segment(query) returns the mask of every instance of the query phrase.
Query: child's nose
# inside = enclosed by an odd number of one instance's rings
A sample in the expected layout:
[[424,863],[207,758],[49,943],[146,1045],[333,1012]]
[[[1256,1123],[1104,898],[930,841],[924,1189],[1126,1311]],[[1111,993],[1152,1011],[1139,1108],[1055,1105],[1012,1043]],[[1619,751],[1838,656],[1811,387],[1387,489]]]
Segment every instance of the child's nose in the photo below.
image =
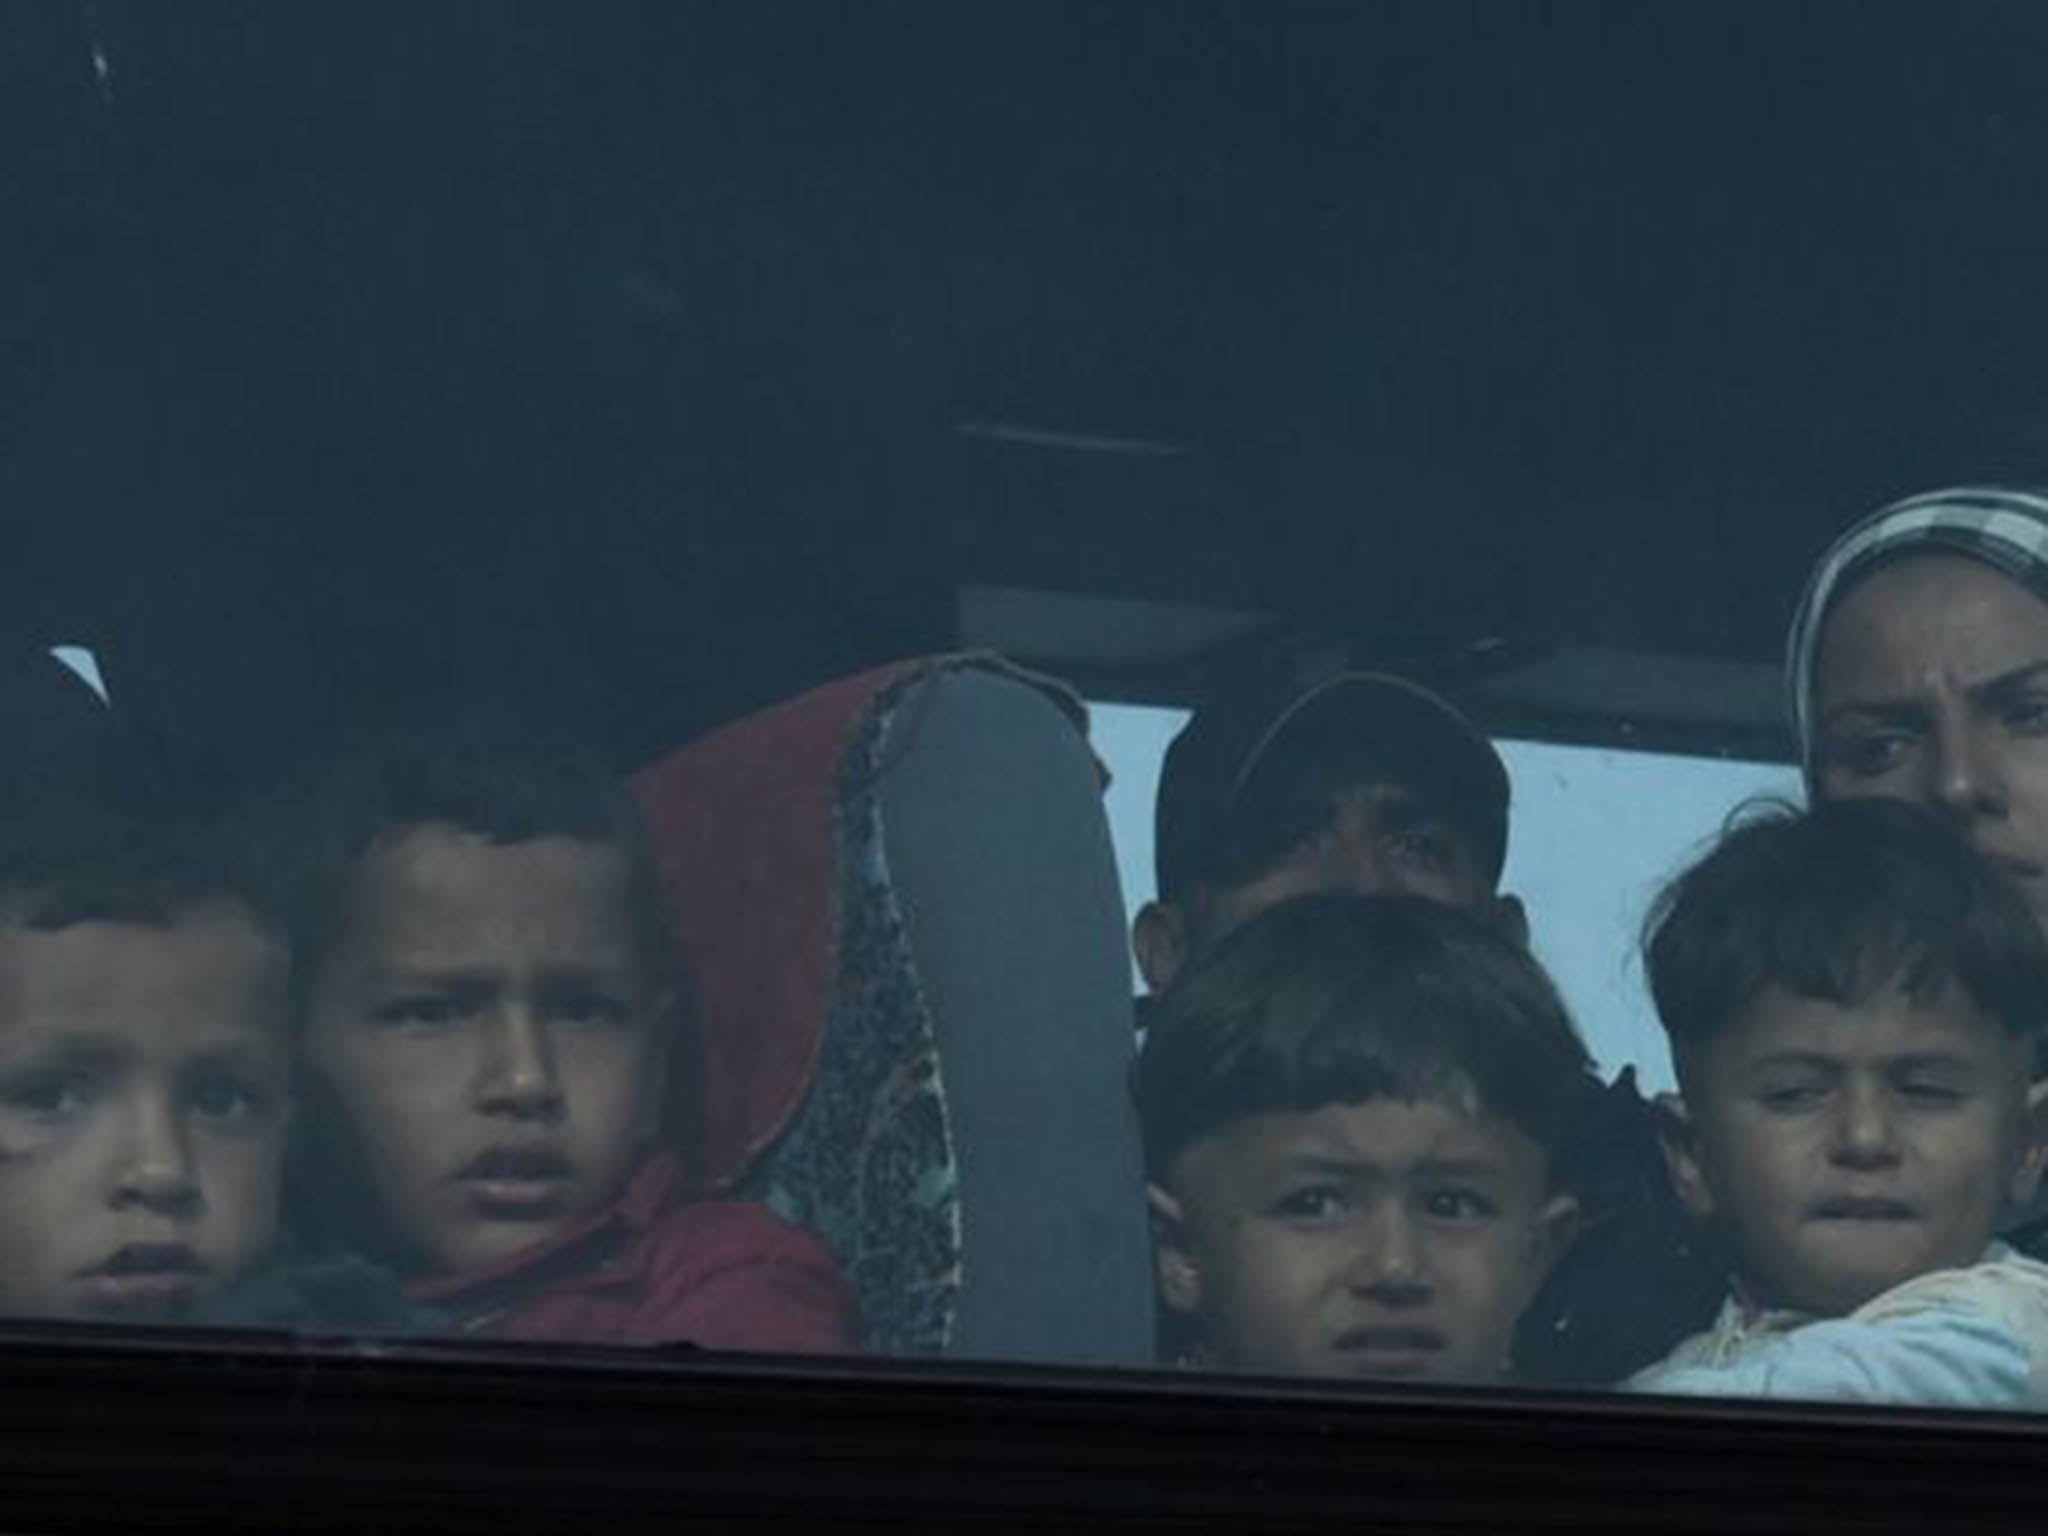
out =
[[170,1215],[182,1215],[198,1207],[200,1190],[181,1122],[174,1108],[150,1096],[135,1103],[128,1111],[126,1134],[113,1180],[112,1203],[118,1207],[137,1206]]
[[562,1097],[551,1044],[544,1024],[531,1009],[517,1006],[508,1008],[489,1024],[478,1094],[481,1105],[487,1112],[514,1114],[525,1117],[552,1115],[560,1110]]
[[1383,1300],[1413,1300],[1428,1293],[1428,1263],[1415,1223],[1408,1212],[1399,1209],[1374,1213],[1363,1225],[1359,1246],[1352,1261],[1351,1280],[1354,1289],[1372,1294]]
[[1842,1096],[1840,1110],[1836,1117],[1833,1153],[1836,1161],[1850,1167],[1877,1167],[1896,1159],[1896,1129],[1889,1096],[1875,1084],[1850,1084]]

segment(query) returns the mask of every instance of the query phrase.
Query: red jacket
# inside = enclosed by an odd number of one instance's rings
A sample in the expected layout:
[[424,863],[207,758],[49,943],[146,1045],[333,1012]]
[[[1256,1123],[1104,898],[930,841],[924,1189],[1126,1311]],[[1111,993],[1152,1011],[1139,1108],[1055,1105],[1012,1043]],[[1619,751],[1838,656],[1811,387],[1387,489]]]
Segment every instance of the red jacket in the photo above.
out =
[[643,1165],[617,1201],[549,1241],[486,1269],[422,1282],[408,1289],[412,1301],[456,1314],[462,1332],[517,1340],[601,1344],[692,1343],[706,1348],[793,1353],[844,1353],[857,1347],[857,1321],[852,1296],[829,1251],[817,1238],[757,1205],[687,1202],[679,1163],[662,1155]]

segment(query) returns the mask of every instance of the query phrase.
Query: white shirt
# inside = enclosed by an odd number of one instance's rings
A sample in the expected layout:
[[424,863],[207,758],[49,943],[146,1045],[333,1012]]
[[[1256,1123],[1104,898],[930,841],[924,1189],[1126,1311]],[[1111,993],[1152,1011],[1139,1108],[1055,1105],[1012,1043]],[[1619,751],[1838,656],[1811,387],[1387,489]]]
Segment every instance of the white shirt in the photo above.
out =
[[1668,1357],[1624,1382],[1625,1391],[1679,1395],[1742,1397],[2028,1411],[2048,1410],[2048,1265],[2021,1256],[2004,1243],[1994,1243],[1977,1265],[1923,1274],[1886,1292],[1843,1317],[1819,1319],[1797,1312],[1758,1310],[1729,1298],[1712,1328],[1681,1343]]

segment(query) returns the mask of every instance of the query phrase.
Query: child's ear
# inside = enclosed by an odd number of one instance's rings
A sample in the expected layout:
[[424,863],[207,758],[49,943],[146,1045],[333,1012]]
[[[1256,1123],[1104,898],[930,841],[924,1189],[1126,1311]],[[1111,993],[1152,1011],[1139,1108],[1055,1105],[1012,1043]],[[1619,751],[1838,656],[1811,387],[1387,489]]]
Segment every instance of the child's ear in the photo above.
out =
[[1147,1184],[1147,1194],[1158,1292],[1164,1306],[1174,1314],[1191,1317],[1200,1314],[1202,1303],[1201,1267],[1194,1254],[1185,1214],[1179,1201],[1156,1184]]
[[1133,925],[1132,943],[1139,970],[1150,992],[1157,995],[1165,990],[1186,962],[1191,946],[1191,937],[1186,916],[1176,905],[1154,900],[1141,907]]
[[2031,1082],[2027,1088],[2020,1154],[2016,1161],[2008,1198],[2014,1207],[2023,1206],[2033,1199],[2048,1163],[2048,1078]]
[[1657,1095],[1654,1104],[1661,1146],[1672,1186],[1680,1202],[1692,1217],[1703,1223],[1711,1219],[1715,1211],[1715,1202],[1711,1188],[1703,1172],[1698,1133],[1682,1097],[1674,1092]]

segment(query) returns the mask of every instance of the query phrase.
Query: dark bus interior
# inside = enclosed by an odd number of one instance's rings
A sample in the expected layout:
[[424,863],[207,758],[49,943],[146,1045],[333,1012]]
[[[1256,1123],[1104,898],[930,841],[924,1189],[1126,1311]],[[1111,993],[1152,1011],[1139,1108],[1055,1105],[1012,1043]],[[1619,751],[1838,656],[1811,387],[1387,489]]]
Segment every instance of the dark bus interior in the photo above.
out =
[[10,7],[7,508],[17,538],[8,625],[98,643],[125,692],[227,769],[404,700],[506,679],[589,703],[591,728],[632,758],[868,660],[963,642],[997,644],[1118,696],[1174,698],[1218,652],[1293,635],[1426,665],[1568,735],[1638,723],[1774,739],[1773,664],[1803,563],[1847,517],[1900,487],[2030,471],[2043,446],[2033,383],[2042,137],[2036,9],[1808,8],[1304,4],[951,7],[920,4],[225,8],[94,3]]
[[[1496,733],[1788,761],[1778,659],[1806,563],[1853,516],[1916,487],[2048,477],[2048,7],[2033,3],[1563,4],[1460,0],[621,0],[279,5],[9,0],[0,9],[0,641],[91,647],[110,687],[209,794],[255,791],[369,729],[482,704],[551,721],[630,769],[725,722],[891,658],[986,647],[1071,680],[1091,699],[1178,705],[1246,658],[1300,650],[1400,669],[1451,691]],[[699,1365],[688,1398],[659,1367],[427,1351],[403,1359],[22,1336],[11,1349],[10,1529],[274,1528],[283,1509],[321,1529],[491,1529],[782,1513],[892,1521],[1367,1524],[1375,1475],[1387,1528],[1763,1529],[1797,1489],[1812,1528],[1907,1529],[1966,1486],[1990,1526],[2039,1445],[2025,1426],[1801,1414],[1211,1392],[1059,1373]],[[1497,1495],[1423,1475],[1479,1455],[1497,1470]],[[715,1449],[685,1466],[658,1448],[665,1423]]]

